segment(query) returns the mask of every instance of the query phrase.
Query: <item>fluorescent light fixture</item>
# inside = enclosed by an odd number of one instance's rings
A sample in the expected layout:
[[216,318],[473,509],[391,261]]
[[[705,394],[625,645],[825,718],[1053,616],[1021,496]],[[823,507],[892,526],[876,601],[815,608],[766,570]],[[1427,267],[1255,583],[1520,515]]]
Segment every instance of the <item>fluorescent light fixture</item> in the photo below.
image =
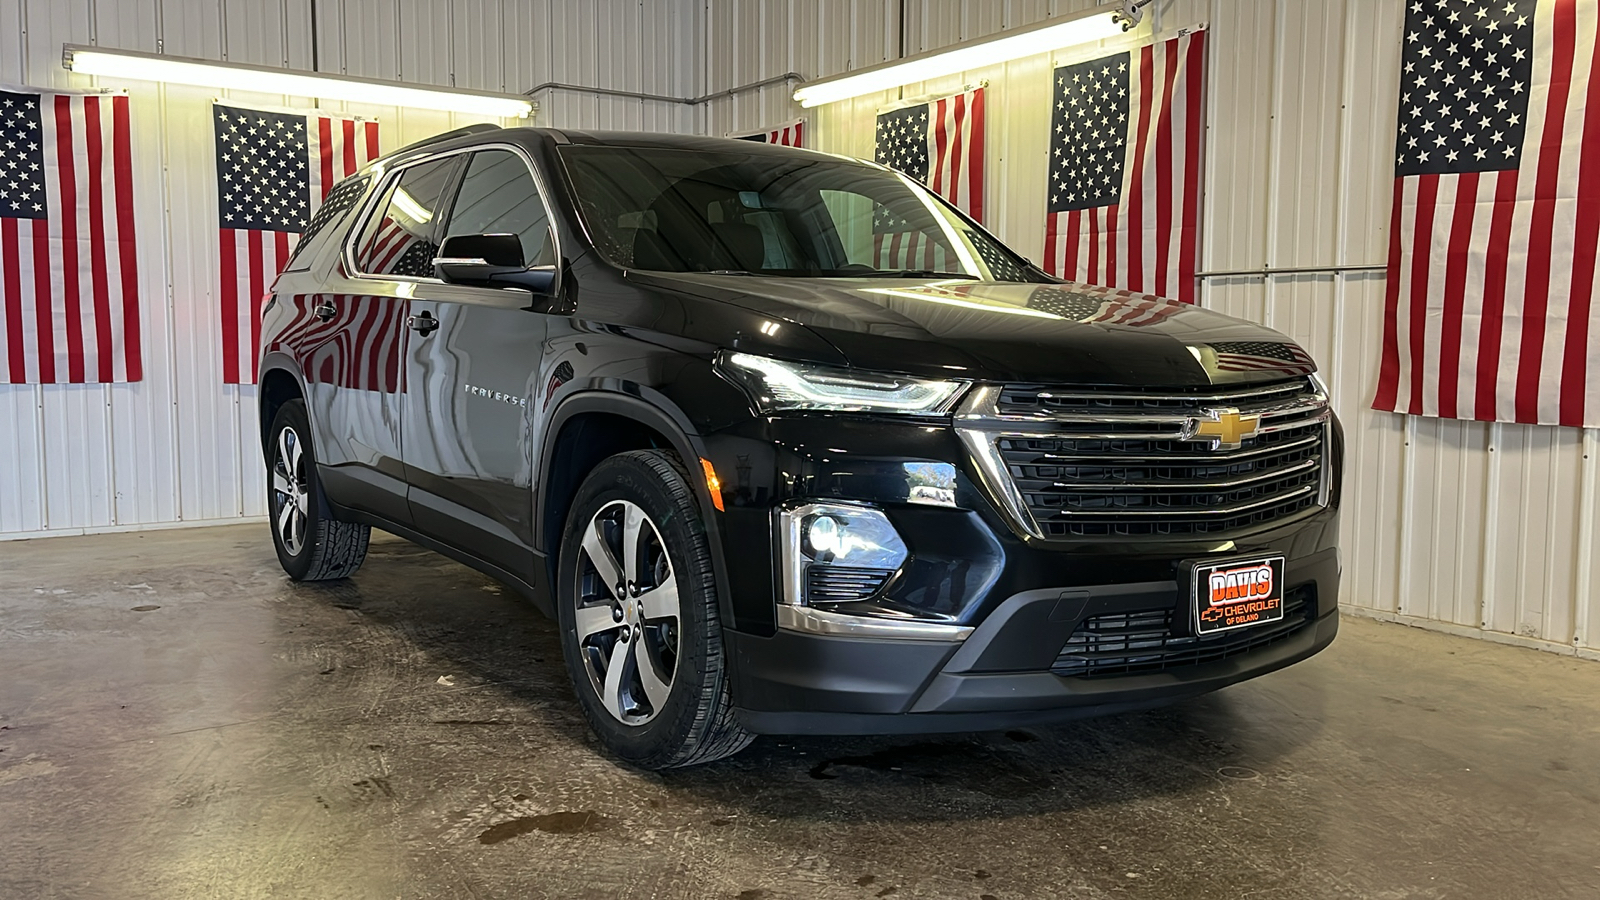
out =
[[440,110],[506,118],[526,118],[533,109],[530,99],[517,95],[435,88],[397,82],[328,75],[286,69],[217,62],[191,58],[71,45],[63,46],[63,66],[71,71],[80,74],[194,85],[267,94],[279,94],[387,106]]
[[428,223],[432,218],[432,213],[424,208],[402,187],[397,187],[392,199],[394,206],[407,217],[419,224]]
[[979,43],[919,55],[879,65],[836,78],[805,85],[796,90],[793,97],[803,107],[813,107],[854,97],[889,90],[899,86],[995,65],[1076,45],[1123,36],[1123,14],[1107,10],[1044,26],[1003,32]]

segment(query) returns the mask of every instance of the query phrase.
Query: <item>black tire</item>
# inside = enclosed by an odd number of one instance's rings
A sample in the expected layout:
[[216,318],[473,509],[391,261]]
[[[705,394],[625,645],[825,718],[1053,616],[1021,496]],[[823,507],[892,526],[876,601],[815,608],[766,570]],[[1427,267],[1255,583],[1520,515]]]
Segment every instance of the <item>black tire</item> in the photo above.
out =
[[[607,749],[629,764],[652,770],[704,764],[738,752],[755,738],[734,719],[727,678],[710,547],[702,514],[685,470],[674,455],[654,450],[621,453],[603,460],[585,479],[571,505],[559,553],[557,607],[564,656],[576,695],[588,721]],[[626,643],[628,629],[620,611],[628,602],[607,600],[618,592],[598,593],[603,579],[583,546],[586,531],[598,518],[632,504],[644,512],[654,538],[640,538],[640,544],[655,540],[670,569],[670,582],[676,586],[677,618],[667,632],[647,632],[645,602],[664,580],[636,596],[640,628],[634,630],[633,672],[638,673],[649,645],[652,659],[659,660],[670,654],[675,661],[663,703],[641,700],[650,718],[634,725],[610,710],[592,673],[594,664],[605,661],[604,652],[580,643],[577,621],[581,603],[590,614],[610,602],[617,608],[617,622]],[[670,648],[658,643],[664,633],[673,636]],[[606,640],[605,633],[591,635],[585,641]]]
[[[321,581],[345,578],[355,572],[365,560],[370,538],[369,526],[334,519],[329,512],[317,474],[309,419],[303,399],[285,402],[274,418],[265,448],[269,523],[281,568],[295,581]],[[285,507],[292,503],[304,512],[299,517]]]

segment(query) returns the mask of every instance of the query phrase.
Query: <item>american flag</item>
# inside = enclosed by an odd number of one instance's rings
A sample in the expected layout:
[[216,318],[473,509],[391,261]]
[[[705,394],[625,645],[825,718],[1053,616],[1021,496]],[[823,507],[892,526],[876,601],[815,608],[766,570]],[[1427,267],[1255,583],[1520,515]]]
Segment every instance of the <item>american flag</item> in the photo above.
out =
[[223,379],[227,384],[255,383],[260,339],[260,308],[265,294],[290,257],[293,247],[335,184],[379,156],[378,123],[311,112],[301,113],[237,107],[216,103],[214,109],[220,251],[220,309],[223,344]]
[[0,91],[0,310],[0,383],[24,384],[132,382],[142,379],[141,343],[128,98],[124,95]]
[[797,119],[783,125],[753,132],[729,136],[735,139],[793,147],[803,147],[804,127],[804,119]]
[[1055,69],[1045,248],[1045,270],[1067,279],[1158,294],[1194,303],[1204,115],[1205,31],[1192,31],[1161,43]]
[[405,299],[376,296],[320,295],[315,300],[326,300],[336,311],[329,320],[317,317],[311,298],[296,298],[295,319],[279,333],[280,343],[269,348],[292,354],[304,372],[320,384],[358,390],[394,393],[405,390],[404,356],[408,347],[409,330],[404,326],[410,303]]
[[[980,223],[983,216],[984,147],[984,87],[884,112],[877,115],[875,160],[918,180]],[[929,237],[879,206],[873,227],[878,267],[943,269],[943,250]]]
[[1075,284],[1067,287],[1053,286],[1034,288],[1025,304],[1029,308],[1079,322],[1113,324],[1137,327],[1158,324],[1187,307],[1177,302],[1156,296],[1083,284]]
[[1600,424],[1600,341],[1595,333],[1596,260],[1600,245],[1600,117],[1588,107],[1589,89],[1600,73],[1595,64],[1600,11],[1591,0],[1413,0],[1408,3],[1402,42],[1400,99],[1382,358],[1375,409],[1448,418],[1593,427]]
[[1208,344],[1216,354],[1216,366],[1218,370],[1240,372],[1266,371],[1292,375],[1308,375],[1315,371],[1316,367],[1311,357],[1295,344],[1281,341],[1219,341]]

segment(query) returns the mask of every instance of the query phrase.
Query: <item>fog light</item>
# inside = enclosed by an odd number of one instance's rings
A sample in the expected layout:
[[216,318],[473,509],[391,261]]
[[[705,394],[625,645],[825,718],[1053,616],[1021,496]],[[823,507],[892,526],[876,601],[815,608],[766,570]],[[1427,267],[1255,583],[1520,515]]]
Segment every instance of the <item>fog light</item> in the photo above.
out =
[[781,512],[784,602],[791,604],[822,602],[845,602],[869,598],[884,586],[910,555],[906,545],[882,511],[863,505],[840,503],[811,503]]
[[847,554],[849,549],[842,543],[841,525],[838,519],[828,515],[818,515],[807,518],[802,528],[806,555],[812,558],[837,556],[843,551]]

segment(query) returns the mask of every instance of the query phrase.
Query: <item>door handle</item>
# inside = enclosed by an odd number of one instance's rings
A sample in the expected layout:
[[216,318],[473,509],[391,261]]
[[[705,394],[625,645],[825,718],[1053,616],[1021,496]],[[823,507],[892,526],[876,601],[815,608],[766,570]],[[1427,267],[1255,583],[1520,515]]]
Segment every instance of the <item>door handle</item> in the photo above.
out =
[[313,307],[313,311],[316,317],[323,321],[328,321],[332,319],[336,316],[338,311],[331,301],[324,299],[319,302]]
[[439,327],[439,320],[426,310],[416,315],[407,316],[407,326],[424,336],[428,336]]

